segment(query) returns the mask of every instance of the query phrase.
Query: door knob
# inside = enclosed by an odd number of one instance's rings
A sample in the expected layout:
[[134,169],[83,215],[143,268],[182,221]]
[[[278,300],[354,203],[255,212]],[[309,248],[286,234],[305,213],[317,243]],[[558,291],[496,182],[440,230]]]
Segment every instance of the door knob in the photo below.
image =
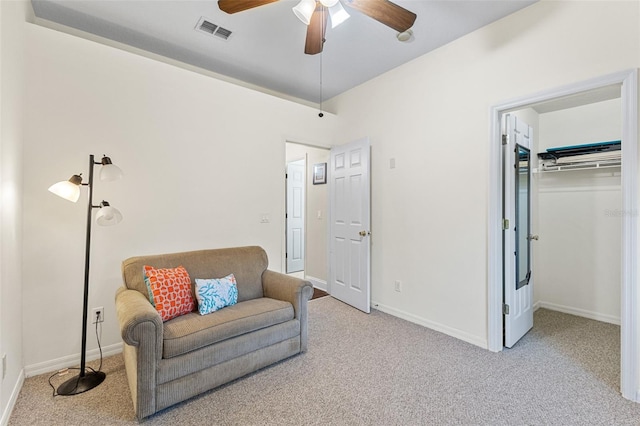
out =
[[537,240],[535,241],[539,240],[539,236],[537,235],[531,235],[531,233],[528,237],[528,240]]
[[370,235],[370,232],[363,230],[359,232],[359,235],[362,237],[366,237],[364,236]]

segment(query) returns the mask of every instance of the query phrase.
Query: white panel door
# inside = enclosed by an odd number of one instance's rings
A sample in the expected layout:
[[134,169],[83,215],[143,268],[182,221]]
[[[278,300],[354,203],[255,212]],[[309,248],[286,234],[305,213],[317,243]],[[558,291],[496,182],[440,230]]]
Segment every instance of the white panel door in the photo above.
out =
[[533,326],[533,282],[531,278],[531,234],[530,223],[531,205],[530,201],[531,175],[531,150],[532,128],[513,115],[505,115],[507,143],[504,147],[504,203],[504,218],[508,221],[503,228],[504,250],[504,345],[510,348],[522,338]]
[[370,178],[369,174],[370,160],[370,145],[368,137],[339,147],[332,148],[328,175],[330,184],[330,226],[329,265],[330,295],[367,313],[370,313]]
[[287,164],[287,207],[286,220],[287,224],[286,228],[287,236],[286,268],[288,273],[303,271],[305,266],[305,231],[304,213],[305,209],[305,160],[299,160]]

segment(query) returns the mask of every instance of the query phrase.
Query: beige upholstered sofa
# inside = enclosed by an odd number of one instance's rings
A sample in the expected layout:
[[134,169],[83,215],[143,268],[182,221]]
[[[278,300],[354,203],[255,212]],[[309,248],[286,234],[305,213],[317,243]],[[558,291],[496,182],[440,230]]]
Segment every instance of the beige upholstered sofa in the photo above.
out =
[[[142,419],[170,406],[276,362],[304,351],[307,347],[307,303],[314,290],[309,282],[267,270],[268,260],[265,251],[259,247],[240,247],[136,257],[125,260],[122,265],[124,285],[116,292],[116,309],[124,344],[123,353],[128,381],[137,418]],[[185,267],[192,282],[197,278],[220,278],[232,273],[237,277],[238,303],[206,315],[200,315],[196,310],[163,323],[160,316],[149,300],[142,270],[144,265],[160,268]]]

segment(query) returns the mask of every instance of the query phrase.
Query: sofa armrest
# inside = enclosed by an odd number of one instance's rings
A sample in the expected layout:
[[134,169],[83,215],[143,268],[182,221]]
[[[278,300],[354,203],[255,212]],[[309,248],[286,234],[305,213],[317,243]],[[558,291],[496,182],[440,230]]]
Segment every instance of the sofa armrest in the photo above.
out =
[[262,277],[263,281],[263,286],[264,296],[274,299],[286,301],[290,302],[294,308],[296,318],[300,318],[302,304],[306,306],[306,302],[311,299],[313,292],[313,287],[311,283],[307,281],[270,270],[265,270]]
[[[134,346],[140,346],[143,336],[140,335],[139,326],[143,324],[148,324],[144,328],[148,330],[148,325],[152,329],[155,338],[157,355],[158,359],[161,357],[162,346],[163,326],[162,320],[159,314],[150,302],[140,293],[136,290],[131,290],[121,286],[116,293],[116,312],[120,326],[121,333],[123,341],[128,344]],[[145,333],[144,337],[148,338]]]
[[265,297],[291,302],[294,309],[295,318],[300,321],[301,333],[301,353],[307,350],[308,319],[307,303],[311,298],[313,294],[313,287],[311,283],[307,281],[269,270],[265,270],[262,276],[263,290]]
[[160,315],[145,296],[136,290],[131,290],[121,286],[116,293],[116,312],[120,327],[122,338],[124,342],[123,353],[127,376],[137,418],[141,419],[156,412],[156,394],[157,380],[156,376],[157,366],[162,357],[163,333],[163,325]]

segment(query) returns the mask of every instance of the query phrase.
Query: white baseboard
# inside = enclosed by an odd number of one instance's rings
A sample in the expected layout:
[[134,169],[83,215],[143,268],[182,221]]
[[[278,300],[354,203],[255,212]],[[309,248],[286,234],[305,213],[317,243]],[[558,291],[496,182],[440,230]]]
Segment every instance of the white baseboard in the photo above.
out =
[[307,275],[306,277],[305,275],[305,279],[311,282],[314,287],[324,291],[328,291],[327,288],[328,288],[327,283],[326,281]]
[[9,400],[7,406],[2,414],[2,416],[0,419],[0,426],[4,426],[8,425],[9,419],[15,405],[21,389],[24,383],[25,377],[25,373],[23,368],[20,372],[17,382],[13,389]]
[[454,328],[422,318],[410,313],[372,301],[371,306],[373,308],[408,321],[431,329],[480,347],[484,349],[488,349],[488,344],[487,340],[478,337]]
[[[77,366],[80,364],[81,358],[80,353],[26,366],[24,367],[25,377],[31,377],[49,372],[51,372],[65,368]],[[122,343],[118,343],[112,345],[106,346],[102,348],[103,357],[114,355],[122,352]],[[99,349],[87,350],[86,361],[92,361],[100,358],[100,354]]]
[[534,304],[534,310],[541,308],[552,310],[599,321],[613,324],[620,325],[621,321],[620,317],[616,317],[611,315],[603,314],[591,311],[542,301],[539,301]]

